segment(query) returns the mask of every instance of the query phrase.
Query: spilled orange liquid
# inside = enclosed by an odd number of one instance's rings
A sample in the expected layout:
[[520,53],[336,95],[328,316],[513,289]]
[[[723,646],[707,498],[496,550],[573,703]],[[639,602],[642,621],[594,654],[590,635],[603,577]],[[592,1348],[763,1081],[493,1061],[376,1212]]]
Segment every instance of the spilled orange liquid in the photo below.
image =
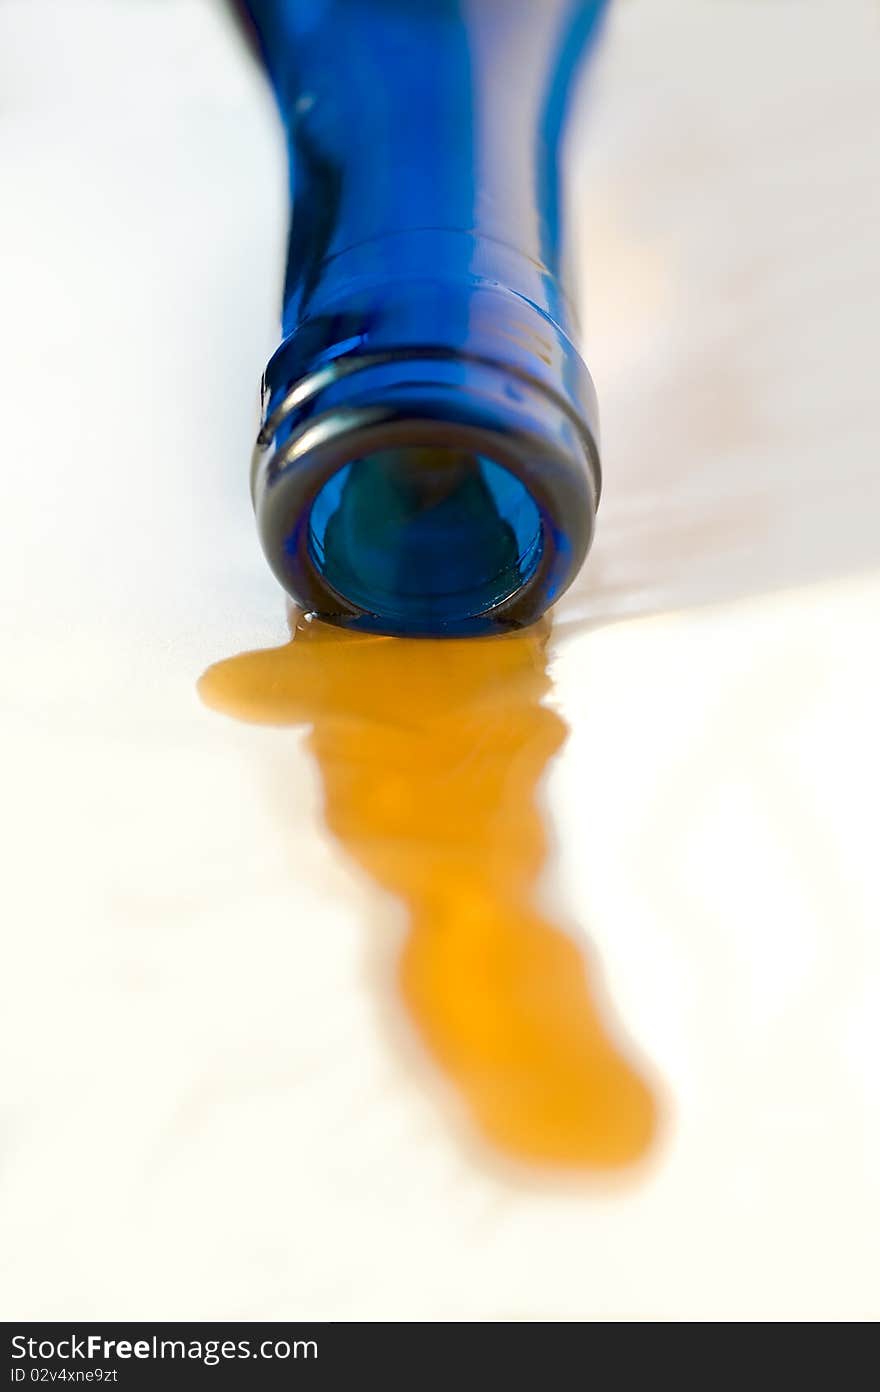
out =
[[242,719],[261,723],[311,726],[310,746],[324,782],[326,823],[334,837],[375,882],[404,901],[410,925],[399,965],[399,988],[414,1025],[434,1059],[455,1085],[487,1140],[519,1159],[571,1167],[610,1168],[634,1162],[648,1150],[657,1117],[652,1092],[612,1040],[591,990],[583,958],[573,939],[550,923],[535,904],[536,884],[548,846],[536,799],[537,783],[567,735],[563,720],[542,702],[550,687],[546,664],[547,626],[484,640],[401,640],[355,634],[317,623],[303,623],[283,647],[244,654],[211,667],[201,679],[200,694],[208,705]]

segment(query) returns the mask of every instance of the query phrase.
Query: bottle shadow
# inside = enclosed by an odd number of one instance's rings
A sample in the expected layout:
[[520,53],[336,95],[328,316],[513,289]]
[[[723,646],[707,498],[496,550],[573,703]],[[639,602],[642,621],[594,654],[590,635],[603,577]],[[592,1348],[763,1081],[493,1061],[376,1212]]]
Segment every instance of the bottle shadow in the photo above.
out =
[[[793,235],[803,224],[799,203],[780,192],[779,224],[768,247],[768,222],[758,218],[741,242],[723,243],[711,194],[691,183],[683,169],[646,198],[651,206],[693,205],[694,216],[674,248],[626,232],[627,225],[650,225],[649,212],[623,206],[621,220],[590,231],[585,261],[602,267],[602,281],[591,301],[591,357],[601,401],[604,484],[593,550],[557,612],[556,637],[633,618],[727,603],[869,573],[880,567],[880,529],[875,506],[876,417],[869,345],[873,328],[866,289],[875,263],[857,229],[845,254],[826,228],[812,227],[810,239]],[[844,295],[828,267],[842,270],[848,255],[850,291]],[[803,328],[803,304],[810,305],[810,322],[827,327],[827,335]]]
[[309,727],[308,746],[323,780],[325,825],[343,850],[379,886],[403,902],[409,923],[397,967],[397,989],[422,1045],[456,1089],[480,1135],[505,1156],[565,1172],[612,1171],[643,1159],[657,1130],[658,1108],[653,1092],[609,1022],[610,1012],[573,936],[550,922],[537,905],[537,883],[547,855],[547,833],[537,802],[538,783],[568,734],[562,718],[544,703],[550,689],[546,653],[549,624],[497,638],[437,641],[380,638],[300,621],[290,642],[278,648],[246,653],[211,666],[198,684],[205,704],[237,719],[262,724]]

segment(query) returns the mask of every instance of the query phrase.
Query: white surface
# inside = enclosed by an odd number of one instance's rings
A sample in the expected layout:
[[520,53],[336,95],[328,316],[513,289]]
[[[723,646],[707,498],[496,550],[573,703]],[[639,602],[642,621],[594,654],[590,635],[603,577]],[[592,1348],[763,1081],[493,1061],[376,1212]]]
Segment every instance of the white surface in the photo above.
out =
[[463,1139],[439,1079],[400,1045],[381,986],[399,927],[398,912],[348,866],[318,824],[318,783],[298,733],[242,727],[203,710],[193,687],[210,661],[285,638],[284,606],[257,550],[245,484],[259,371],[274,342],[284,204],[283,164],[268,93],[211,3],[9,0],[0,10],[1,305],[2,564],[3,973],[0,982],[0,1309],[6,1317],[338,1318],[877,1317],[875,1256],[880,1230],[877,638],[880,599],[876,361],[880,17],[874,3],[621,2],[606,47],[582,181],[592,309],[587,340],[603,406],[607,484],[594,560],[557,618],[555,695],[574,732],[547,785],[559,846],[547,893],[584,931],[616,1012],[662,1088],[668,1123],[650,1166],[617,1186],[529,1183]]

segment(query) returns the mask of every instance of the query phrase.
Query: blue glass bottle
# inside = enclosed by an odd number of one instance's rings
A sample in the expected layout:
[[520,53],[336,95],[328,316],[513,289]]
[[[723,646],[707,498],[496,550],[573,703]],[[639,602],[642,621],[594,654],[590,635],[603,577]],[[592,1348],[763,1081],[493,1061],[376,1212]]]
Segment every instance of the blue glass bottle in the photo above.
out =
[[591,539],[600,483],[595,392],[576,347],[576,316],[563,274],[558,157],[575,81],[599,28],[605,0],[245,0],[244,6],[276,92],[288,136],[293,207],[283,311],[283,340],[263,375],[263,423],[254,457],[252,487],[261,544],[281,584],[305,609],[344,626],[400,635],[478,634],[531,624],[566,589],[582,564]]

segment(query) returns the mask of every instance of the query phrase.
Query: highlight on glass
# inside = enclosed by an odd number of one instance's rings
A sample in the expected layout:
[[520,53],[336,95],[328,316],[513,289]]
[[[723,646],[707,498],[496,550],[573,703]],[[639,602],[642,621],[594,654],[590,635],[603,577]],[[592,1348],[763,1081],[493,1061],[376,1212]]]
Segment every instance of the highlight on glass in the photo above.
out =
[[272,82],[287,134],[292,206],[280,346],[263,374],[263,420],[252,462],[252,491],[261,545],[284,590],[306,610],[332,623],[379,633],[430,637],[489,633],[531,624],[565,591],[581,567],[591,541],[600,489],[597,410],[592,380],[575,346],[578,332],[563,232],[560,156],[573,96],[600,28],[606,0],[242,0],[242,9]]

